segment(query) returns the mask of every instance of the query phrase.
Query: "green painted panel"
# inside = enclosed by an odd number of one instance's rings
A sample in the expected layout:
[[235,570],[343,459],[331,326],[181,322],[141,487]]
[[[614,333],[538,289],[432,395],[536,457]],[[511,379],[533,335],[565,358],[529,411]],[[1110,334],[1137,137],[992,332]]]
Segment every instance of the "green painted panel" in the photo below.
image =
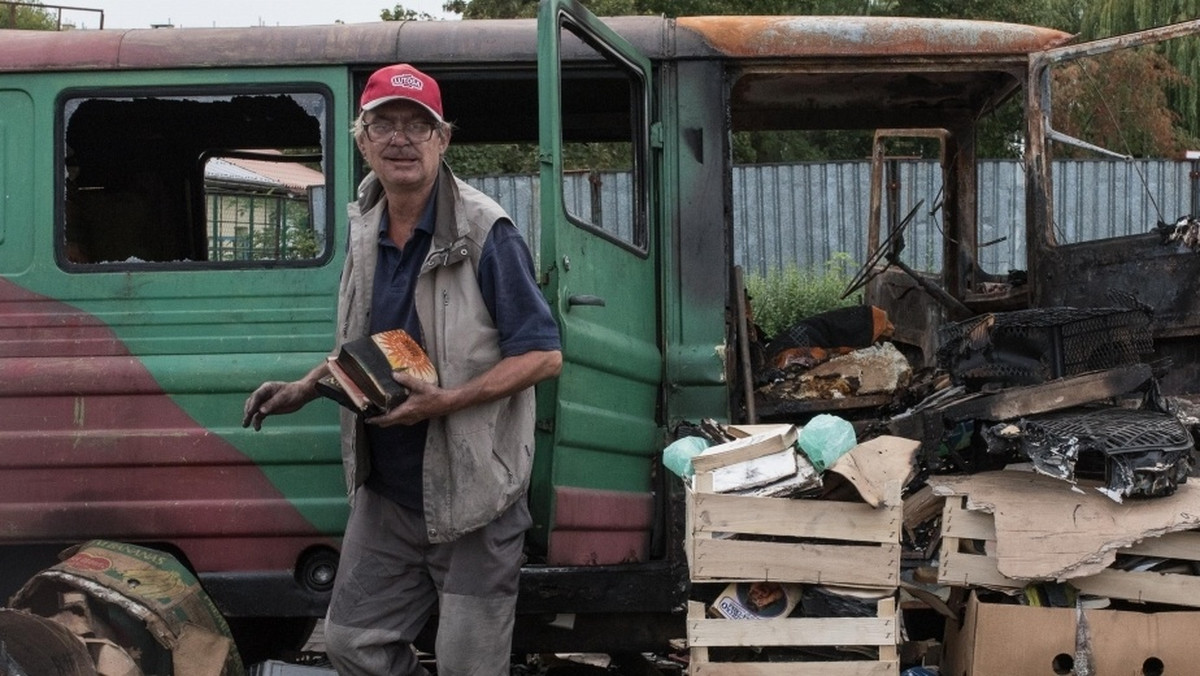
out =
[[[541,257],[547,295],[558,320],[563,343],[563,366],[552,403],[542,398],[543,431],[532,484],[535,541],[546,543],[552,526],[554,486],[575,486],[630,491],[649,491],[653,459],[661,445],[658,395],[663,372],[657,263],[659,221],[654,201],[658,162],[649,140],[652,92],[649,61],[574,1],[543,2],[539,14],[539,87],[541,167]],[[610,233],[569,213],[563,191],[565,144],[610,141],[615,137],[627,142],[638,177],[631,198],[635,211],[633,232]],[[628,93],[631,116],[625,129],[606,129],[593,139],[577,118],[585,112],[571,109],[570,88],[582,86],[564,73],[559,51],[563,40],[584,42],[596,50],[607,65],[589,74],[600,78],[583,85],[620,83],[612,90]],[[576,116],[575,124],[563,123],[567,115]]]
[[[6,78],[29,87],[29,94],[0,90],[0,195],[14,195],[0,204],[0,270],[15,284],[54,301],[37,304],[46,339],[39,347],[43,354],[57,350],[81,359],[97,359],[114,349],[112,340],[57,339],[53,327],[95,323],[111,333],[120,348],[134,355],[166,395],[198,426],[226,440],[258,466],[271,483],[321,532],[341,533],[347,511],[334,405],[319,401],[297,414],[270,419],[261,433],[240,428],[244,398],[263,380],[296,379],[320,361],[333,344],[337,284],[343,260],[346,225],[345,204],[351,199],[355,151],[349,135],[352,87],[346,67],[276,69],[206,69],[183,71],[90,73],[86,79],[68,73]],[[54,214],[63,212],[56,167],[62,163],[62,145],[55,142],[63,121],[62,100],[110,96],[152,96],[163,86],[176,98],[190,91],[270,94],[272,90],[316,92],[325,98],[319,122],[328,183],[324,193],[329,255],[314,264],[299,265],[277,262],[239,269],[200,265],[122,265],[110,270],[101,265],[81,267],[67,262],[57,241],[64,236]],[[24,350],[18,342],[8,342],[5,351]],[[110,394],[119,396],[119,382]]]
[[32,221],[33,175],[29,165],[33,162],[32,140],[33,110],[32,101],[26,92],[0,90],[0,275],[10,275],[24,270],[29,264],[31,255],[29,230],[19,225]]

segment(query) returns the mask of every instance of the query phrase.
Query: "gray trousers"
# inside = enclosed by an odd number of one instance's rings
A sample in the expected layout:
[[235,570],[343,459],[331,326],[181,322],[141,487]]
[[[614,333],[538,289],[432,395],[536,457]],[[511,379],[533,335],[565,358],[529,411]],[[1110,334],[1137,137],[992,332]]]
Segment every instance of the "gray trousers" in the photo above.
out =
[[432,544],[427,539],[423,514],[400,507],[363,486],[356,493],[343,542],[335,584],[325,626],[326,653],[340,676],[421,676],[427,671],[419,664],[412,643],[434,612],[438,620],[435,654],[438,676],[508,676],[512,634],[525,530],[533,523],[523,498],[493,522],[450,543]]

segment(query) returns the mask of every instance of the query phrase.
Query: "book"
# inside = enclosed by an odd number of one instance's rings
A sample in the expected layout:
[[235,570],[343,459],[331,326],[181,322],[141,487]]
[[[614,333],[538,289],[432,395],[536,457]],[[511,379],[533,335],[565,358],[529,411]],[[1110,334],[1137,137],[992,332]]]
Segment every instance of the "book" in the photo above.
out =
[[719,468],[775,454],[781,451],[792,448],[798,437],[796,426],[789,424],[743,426],[730,430],[741,437],[725,443],[712,446],[691,459],[695,472],[704,472],[713,471]]
[[403,329],[394,329],[346,342],[341,347],[336,356],[327,357],[327,364],[330,374],[317,382],[316,387],[319,394],[333,400],[352,411],[368,416],[379,415],[402,403],[408,396],[407,389],[394,380],[392,373],[399,371],[407,371],[424,381],[437,384],[438,378],[436,370],[422,348]]

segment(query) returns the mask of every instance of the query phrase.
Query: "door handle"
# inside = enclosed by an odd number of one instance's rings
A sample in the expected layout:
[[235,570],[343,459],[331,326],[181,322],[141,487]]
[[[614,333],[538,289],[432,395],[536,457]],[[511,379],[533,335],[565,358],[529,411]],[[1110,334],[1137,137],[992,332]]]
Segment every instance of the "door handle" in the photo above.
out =
[[605,306],[606,302],[603,297],[587,294],[576,294],[568,297],[568,306]]

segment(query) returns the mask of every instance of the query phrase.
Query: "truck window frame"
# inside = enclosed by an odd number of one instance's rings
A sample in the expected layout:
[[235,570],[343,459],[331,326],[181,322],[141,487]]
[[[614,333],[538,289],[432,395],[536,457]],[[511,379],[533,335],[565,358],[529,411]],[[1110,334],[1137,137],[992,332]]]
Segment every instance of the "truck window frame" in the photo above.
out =
[[[333,195],[335,175],[333,126],[335,98],[327,85],[315,82],[260,85],[209,85],[82,87],[64,89],[55,100],[55,195],[54,257],[59,268],[70,273],[126,271],[224,269],[261,269],[323,266],[334,255],[334,212],[327,196]],[[81,254],[76,244],[80,235],[68,233],[73,227],[69,200],[73,189],[68,144],[69,124],[80,106],[92,101],[113,101],[148,105],[151,101],[188,102],[200,118],[207,104],[244,100],[252,113],[256,106],[254,99],[289,97],[295,105],[294,114],[305,115],[316,125],[315,133],[287,130],[257,146],[236,138],[232,131],[222,137],[215,127],[210,134],[215,141],[227,139],[236,143],[199,145],[186,155],[189,166],[180,161],[162,163],[192,179],[187,198],[162,199],[162,204],[188,209],[188,218],[175,234],[178,239],[190,239],[191,253],[202,253],[204,257],[172,257],[168,259],[148,260],[138,256],[92,256]],[[307,134],[317,143],[307,147],[309,153],[315,151],[319,156],[315,163],[324,180],[310,187],[306,207],[314,255],[295,259],[280,257],[215,260],[210,202],[204,175],[206,162],[213,157],[244,157],[246,150],[262,159],[264,154],[304,148],[293,140]],[[288,105],[275,103],[273,111],[265,100],[261,105],[259,125],[269,126],[271,114]],[[176,136],[165,137],[161,147],[168,148],[172,139],[182,139],[194,129],[187,125],[174,125]],[[98,164],[98,180],[112,181],[114,177]],[[129,129],[131,141],[136,130],[136,122],[113,128]],[[123,139],[116,139],[104,148],[119,148]],[[104,234],[98,226],[92,223],[90,235]],[[200,206],[194,205],[197,197],[204,199]],[[131,226],[125,226],[124,232],[129,238]],[[163,125],[164,134],[171,131],[171,126]],[[122,160],[112,157],[114,167]],[[132,151],[126,157],[137,157]],[[153,218],[143,222],[153,224]]]

